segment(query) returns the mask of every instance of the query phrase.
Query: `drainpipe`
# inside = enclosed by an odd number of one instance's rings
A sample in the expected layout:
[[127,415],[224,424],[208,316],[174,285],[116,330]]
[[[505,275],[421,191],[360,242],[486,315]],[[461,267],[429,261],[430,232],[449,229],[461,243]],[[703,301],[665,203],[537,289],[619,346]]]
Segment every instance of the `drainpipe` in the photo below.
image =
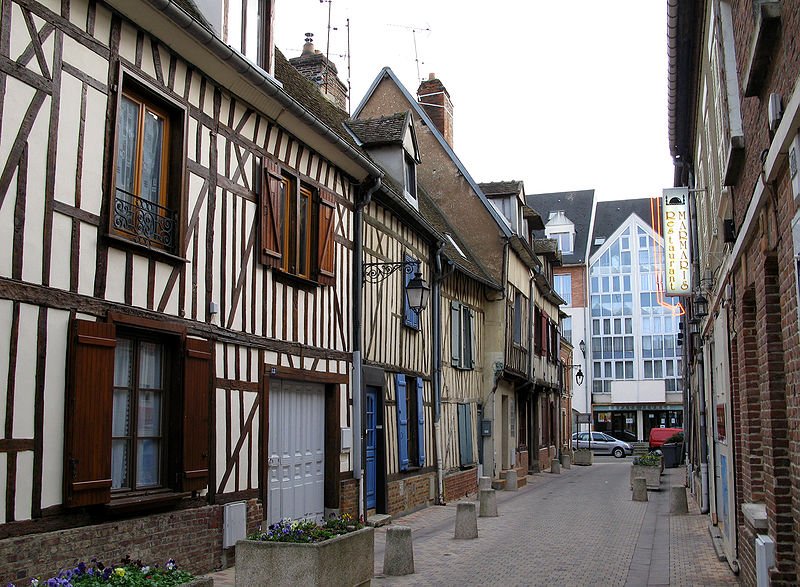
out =
[[353,239],[353,306],[352,310],[353,322],[353,339],[352,343],[353,353],[353,442],[354,446],[353,459],[353,477],[359,481],[359,516],[364,517],[366,513],[365,493],[362,456],[366,453],[366,437],[363,432],[362,423],[364,404],[362,397],[364,392],[362,374],[362,335],[363,293],[362,274],[363,240],[362,234],[363,210],[370,202],[373,194],[382,186],[381,176],[374,177],[374,182],[361,199],[357,201],[354,212]]
[[441,282],[452,270],[442,273],[441,254],[444,248],[444,241],[439,241],[433,257],[434,270],[432,278],[431,313],[431,329],[433,342],[432,349],[433,372],[434,412],[434,437],[436,448],[437,486],[437,502],[440,506],[445,504],[443,474],[443,451],[440,421],[441,415],[441,394],[442,360],[441,315]]
[[[697,371],[699,404],[700,450],[701,496],[701,513],[707,514],[710,509],[709,499],[708,452],[706,413],[705,378],[704,359],[702,352],[702,345],[700,345],[701,352],[697,360]],[[690,242],[698,243],[697,236],[697,211],[696,192],[690,190],[694,183],[694,177],[690,168],[688,185],[690,186],[689,197],[691,235]],[[698,280],[700,275],[699,252],[698,247],[694,247],[692,254],[692,260],[694,274]]]

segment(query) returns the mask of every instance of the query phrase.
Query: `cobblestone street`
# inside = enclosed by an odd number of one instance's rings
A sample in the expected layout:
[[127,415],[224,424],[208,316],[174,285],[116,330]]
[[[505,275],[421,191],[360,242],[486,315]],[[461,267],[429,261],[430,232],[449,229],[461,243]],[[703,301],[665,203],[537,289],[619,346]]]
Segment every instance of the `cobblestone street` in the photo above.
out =
[[[632,502],[629,486],[630,459],[600,458],[590,467],[573,467],[559,475],[544,473],[528,476],[528,485],[516,492],[498,492],[499,517],[478,519],[479,537],[473,541],[453,539],[456,510],[456,503],[426,508],[394,520],[393,524],[412,527],[415,574],[403,577],[382,577],[386,527],[378,528],[375,537],[375,575],[373,585],[606,585],[737,585],[738,581],[726,564],[717,558],[708,529],[708,517],[700,514],[690,499],[688,515],[669,515],[669,486],[683,484],[684,469],[668,469],[661,477],[661,492],[650,492],[648,503]],[[233,585],[233,568],[214,575],[217,587]]]

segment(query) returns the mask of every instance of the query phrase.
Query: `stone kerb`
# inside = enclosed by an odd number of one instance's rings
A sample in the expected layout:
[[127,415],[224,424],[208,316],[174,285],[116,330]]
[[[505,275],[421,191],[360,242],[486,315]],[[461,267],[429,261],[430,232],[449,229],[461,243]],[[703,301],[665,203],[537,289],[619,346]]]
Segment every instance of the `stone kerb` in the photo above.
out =
[[685,486],[672,486],[670,489],[670,514],[688,514],[688,506]]

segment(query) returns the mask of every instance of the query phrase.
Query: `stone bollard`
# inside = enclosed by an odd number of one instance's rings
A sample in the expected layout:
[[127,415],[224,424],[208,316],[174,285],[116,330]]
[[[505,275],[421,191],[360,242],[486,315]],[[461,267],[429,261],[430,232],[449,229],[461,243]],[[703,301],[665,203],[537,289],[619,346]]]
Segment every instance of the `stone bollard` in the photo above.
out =
[[569,454],[563,453],[560,458],[561,466],[565,469],[571,469],[571,458]]
[[551,462],[551,468],[550,472],[553,474],[559,474],[561,473],[561,469],[560,462],[558,459],[553,459]]
[[479,485],[478,487],[479,491],[487,490],[488,489],[492,489],[492,481],[491,477],[485,476],[479,477]]
[[457,512],[455,528],[455,539],[472,539],[478,537],[477,518],[475,504],[474,502],[462,502],[457,504]]
[[497,517],[498,513],[496,497],[496,493],[494,489],[489,488],[479,492],[479,502],[480,506],[479,517]]
[[401,576],[415,573],[411,532],[411,527],[395,526],[388,526],[386,534],[386,542],[384,556],[383,574],[387,576]]
[[686,490],[684,486],[672,486],[670,489],[670,514],[688,514],[688,508]]
[[515,469],[511,469],[505,472],[505,490],[510,491],[517,491],[518,487],[517,474]]
[[648,501],[646,479],[642,477],[638,477],[633,479],[633,492],[632,501]]

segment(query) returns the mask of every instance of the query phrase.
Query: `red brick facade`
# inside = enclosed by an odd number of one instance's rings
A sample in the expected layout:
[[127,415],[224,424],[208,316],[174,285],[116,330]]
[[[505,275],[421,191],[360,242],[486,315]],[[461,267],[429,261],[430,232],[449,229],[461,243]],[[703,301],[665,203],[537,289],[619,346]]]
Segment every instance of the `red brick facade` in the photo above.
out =
[[571,275],[571,279],[572,307],[586,307],[587,303],[586,284],[586,266],[563,266],[553,268],[553,275],[563,275],[567,274]]
[[[180,567],[196,574],[204,574],[233,564],[234,548],[223,550],[223,506],[216,505],[187,509],[155,515],[119,520],[83,527],[21,536],[0,540],[0,583],[29,584],[31,577],[48,578],[62,569],[71,567],[81,560],[87,561],[94,557],[107,564],[118,563],[128,554],[132,559],[139,559],[148,564],[163,564],[172,557]],[[247,533],[256,532],[263,517],[263,508],[257,500],[248,500],[247,505]]]
[[388,486],[388,514],[393,515],[411,512],[434,503],[435,495],[435,474],[431,472],[399,480],[389,481]]
[[456,500],[471,494],[475,494],[478,489],[478,481],[477,468],[473,468],[464,471],[460,471],[444,476],[444,498],[446,502]]

